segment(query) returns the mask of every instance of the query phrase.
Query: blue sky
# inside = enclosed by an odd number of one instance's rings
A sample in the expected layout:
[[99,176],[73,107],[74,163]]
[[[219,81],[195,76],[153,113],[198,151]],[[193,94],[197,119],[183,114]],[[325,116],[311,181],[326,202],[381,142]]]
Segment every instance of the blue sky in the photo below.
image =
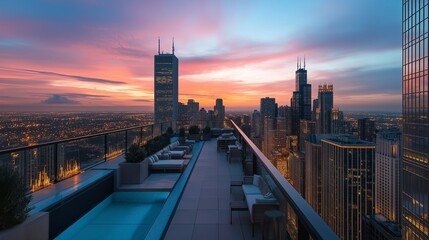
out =
[[293,91],[297,57],[305,57],[309,81],[313,89],[313,98],[317,97],[317,84],[330,83],[334,84],[334,105],[343,110],[368,110],[401,111],[401,2],[382,0],[376,1],[364,0],[342,1],[338,0],[270,1],[109,1],[29,1],[0,1],[0,109],[36,109],[63,110],[69,108],[87,110],[95,109],[100,106],[151,111],[153,106],[153,56],[157,50],[157,38],[161,37],[163,51],[170,51],[171,39],[175,37],[176,53],[180,60],[179,100],[186,102],[190,97],[200,102],[202,107],[212,108],[215,98],[222,97],[228,109],[250,110],[259,108],[259,99],[266,96],[275,97],[279,105],[288,105]]

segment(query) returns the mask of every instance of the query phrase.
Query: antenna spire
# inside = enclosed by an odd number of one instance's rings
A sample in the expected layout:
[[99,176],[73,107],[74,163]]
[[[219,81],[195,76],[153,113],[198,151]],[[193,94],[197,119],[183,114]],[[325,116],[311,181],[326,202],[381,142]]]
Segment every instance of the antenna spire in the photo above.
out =
[[172,43],[172,54],[174,54],[175,49],[174,42],[174,38],[173,36]]
[[158,56],[160,53],[160,37],[158,37]]
[[304,56],[304,70],[306,66],[305,59],[305,54]]

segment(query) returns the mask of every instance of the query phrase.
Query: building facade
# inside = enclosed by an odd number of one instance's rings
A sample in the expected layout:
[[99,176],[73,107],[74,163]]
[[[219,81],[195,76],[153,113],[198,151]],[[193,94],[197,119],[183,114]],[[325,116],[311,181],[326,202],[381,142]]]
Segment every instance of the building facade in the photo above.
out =
[[322,139],[321,142],[321,167],[321,187],[322,191],[321,196],[321,216],[325,221],[340,238],[345,240],[362,239],[362,217],[366,215],[374,215],[374,162],[375,146],[373,143],[356,139],[348,135],[343,135]]
[[158,48],[158,54],[154,56],[154,115],[155,123],[159,123],[169,121],[177,120],[178,116],[178,67],[179,63],[178,59],[174,54],[174,44],[173,47],[173,51],[171,54],[167,53],[160,53]]
[[377,134],[376,141],[375,163],[376,175],[375,185],[376,189],[375,194],[375,212],[384,216],[388,221],[399,223],[401,218],[401,173],[402,169],[401,138],[401,133],[398,131],[384,131]]
[[428,48],[429,44],[428,33],[429,25],[428,12],[428,1],[419,1],[403,0],[402,3],[402,61],[403,65],[402,72],[402,80],[403,139],[403,209],[403,237],[407,239],[429,239],[429,126],[428,67],[429,69],[428,57],[429,53]]

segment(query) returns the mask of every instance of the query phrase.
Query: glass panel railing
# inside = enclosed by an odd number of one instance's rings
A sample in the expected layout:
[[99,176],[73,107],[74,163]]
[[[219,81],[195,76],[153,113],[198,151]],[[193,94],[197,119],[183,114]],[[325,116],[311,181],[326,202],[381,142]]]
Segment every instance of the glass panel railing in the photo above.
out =
[[237,137],[243,148],[243,155],[242,162],[245,175],[260,174],[269,187],[279,203],[279,210],[283,213],[287,220],[283,222],[282,227],[288,235],[284,238],[291,239],[340,239],[303,198],[281,174],[267,158],[235,123],[231,121],[232,126],[236,131]]
[[9,149],[0,151],[0,165],[10,164],[19,174],[29,189],[33,192],[78,174],[82,171],[102,162],[112,160],[126,152],[126,149],[132,144],[144,144],[149,140],[164,133],[168,128],[173,126],[171,122],[134,127],[85,136],[53,142],[38,144],[38,145]]

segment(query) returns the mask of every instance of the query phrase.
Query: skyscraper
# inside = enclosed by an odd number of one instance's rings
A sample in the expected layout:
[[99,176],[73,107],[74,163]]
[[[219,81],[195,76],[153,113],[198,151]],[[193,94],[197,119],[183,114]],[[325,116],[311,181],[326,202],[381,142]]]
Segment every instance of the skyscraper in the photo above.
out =
[[303,68],[299,59],[297,62],[297,69],[295,73],[295,90],[291,99],[292,115],[292,134],[299,136],[300,129],[300,120],[311,120],[312,116],[311,115],[311,85],[307,83],[307,71],[305,68],[305,58]]
[[327,134],[332,133],[331,124],[332,120],[331,117],[333,106],[333,85],[329,85],[325,84],[323,85],[319,85],[318,90],[318,110],[316,114],[318,115],[316,123],[316,133],[319,134]]
[[376,140],[375,167],[376,171],[375,176],[376,176],[375,185],[376,190],[375,193],[375,213],[383,215],[388,220],[394,222],[400,222],[401,215],[400,207],[401,209],[401,168],[402,164],[401,157],[401,133],[398,131],[384,131],[377,134]]
[[307,84],[307,71],[305,68],[305,58],[304,61],[304,65],[302,68],[301,63],[297,64],[297,69],[295,73],[295,91],[299,92],[300,94],[299,109],[299,119],[302,120],[311,120],[311,84]]
[[429,26],[428,9],[428,5],[427,1],[418,1],[402,0],[402,31],[402,62],[403,66],[402,71],[402,83],[403,144],[403,213],[403,237],[407,239],[429,239],[429,124],[428,69],[428,49],[429,43],[428,32]]
[[177,120],[178,114],[178,66],[179,62],[177,57],[174,54],[174,41],[172,47],[172,53],[166,53],[160,52],[160,42],[158,39],[158,54],[154,56],[154,114],[155,112],[154,118],[156,123]]
[[375,147],[373,143],[352,138],[351,136],[345,135],[329,138],[321,139],[321,201],[321,216],[332,229],[342,239],[348,240],[355,239],[362,239],[362,217],[366,215],[374,215],[374,159]]
[[264,97],[266,98],[261,98],[260,103],[260,108],[261,116],[262,118],[269,117],[269,118],[274,120],[277,116],[277,106],[275,102],[275,98],[274,98]]
[[223,104],[223,100],[221,99],[216,99],[216,104],[214,107],[214,113],[215,123],[214,127],[218,128],[222,128],[224,127],[225,111],[225,107]]
[[361,140],[369,141],[373,141],[375,137],[376,132],[375,123],[374,121],[369,119],[370,118],[364,118],[362,119],[358,119],[358,123],[359,137]]

